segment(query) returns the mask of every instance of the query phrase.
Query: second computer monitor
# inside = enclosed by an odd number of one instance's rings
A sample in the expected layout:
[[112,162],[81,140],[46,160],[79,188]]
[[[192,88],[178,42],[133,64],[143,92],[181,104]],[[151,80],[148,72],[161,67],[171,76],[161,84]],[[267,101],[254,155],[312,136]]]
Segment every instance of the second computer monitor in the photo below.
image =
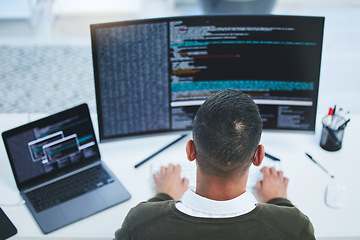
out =
[[199,16],[164,18],[117,22],[91,25],[91,31],[96,97],[100,137],[101,141],[115,138],[187,130],[191,129],[194,116],[199,106],[213,93],[222,89],[238,89],[250,95],[258,105],[262,116],[264,129],[307,131],[314,131],[317,105],[324,21],[324,17],[276,16],[227,16]]

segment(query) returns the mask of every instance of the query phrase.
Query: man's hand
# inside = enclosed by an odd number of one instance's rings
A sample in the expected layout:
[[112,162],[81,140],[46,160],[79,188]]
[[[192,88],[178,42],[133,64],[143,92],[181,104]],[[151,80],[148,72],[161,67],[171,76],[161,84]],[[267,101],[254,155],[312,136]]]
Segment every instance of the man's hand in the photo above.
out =
[[179,165],[174,166],[173,164],[169,164],[168,167],[161,166],[160,173],[154,173],[153,177],[154,177],[156,188],[156,192],[159,193],[165,193],[167,194],[175,200],[179,200],[187,189],[189,184],[189,180],[186,178],[181,179],[180,175],[181,171],[181,166]]
[[263,174],[263,180],[258,181],[256,187],[256,192],[261,201],[266,202],[274,198],[287,198],[287,187],[289,180],[288,178],[284,177],[283,172],[281,171],[276,171],[273,167],[271,168],[265,167],[261,169],[261,170]]

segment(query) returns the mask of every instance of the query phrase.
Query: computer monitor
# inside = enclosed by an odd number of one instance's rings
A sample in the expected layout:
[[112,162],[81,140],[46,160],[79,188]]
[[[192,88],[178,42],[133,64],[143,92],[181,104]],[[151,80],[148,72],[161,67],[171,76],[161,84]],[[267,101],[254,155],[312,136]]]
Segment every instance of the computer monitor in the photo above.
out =
[[262,116],[264,129],[279,130],[289,130],[314,132],[317,106],[324,21],[324,17],[284,16],[267,15],[263,16],[237,15],[208,16],[204,15],[126,21],[91,25],[91,36],[96,96],[100,141],[109,140],[116,138],[191,130],[193,119],[199,106],[213,93],[222,89],[238,89],[251,96],[258,105]]

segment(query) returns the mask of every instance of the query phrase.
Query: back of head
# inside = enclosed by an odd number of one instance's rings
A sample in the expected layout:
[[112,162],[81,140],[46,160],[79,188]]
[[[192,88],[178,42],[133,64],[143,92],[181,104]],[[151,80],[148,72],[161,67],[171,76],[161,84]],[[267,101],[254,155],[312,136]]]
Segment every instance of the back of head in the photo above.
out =
[[199,168],[204,174],[217,175],[229,175],[235,173],[243,174],[249,167],[260,141],[262,129],[262,123],[258,108],[251,98],[239,91],[235,90],[222,90],[207,99],[200,107],[194,119],[193,133],[196,157]]

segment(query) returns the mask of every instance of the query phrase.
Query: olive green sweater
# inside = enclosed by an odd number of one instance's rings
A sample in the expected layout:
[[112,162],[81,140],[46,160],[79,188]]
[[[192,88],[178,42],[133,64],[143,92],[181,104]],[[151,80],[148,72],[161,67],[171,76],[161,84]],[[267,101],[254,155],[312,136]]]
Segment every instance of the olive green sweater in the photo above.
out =
[[274,239],[304,239],[308,240],[315,239],[313,226],[307,217],[303,214],[286,199],[278,198],[270,200],[268,203],[261,203],[257,204],[254,210],[244,215],[230,218],[202,218],[189,216],[179,211],[175,206],[176,201],[172,200],[167,194],[158,194],[153,198],[134,207],[128,214],[122,226],[115,234],[115,239],[157,240],[198,239]]

